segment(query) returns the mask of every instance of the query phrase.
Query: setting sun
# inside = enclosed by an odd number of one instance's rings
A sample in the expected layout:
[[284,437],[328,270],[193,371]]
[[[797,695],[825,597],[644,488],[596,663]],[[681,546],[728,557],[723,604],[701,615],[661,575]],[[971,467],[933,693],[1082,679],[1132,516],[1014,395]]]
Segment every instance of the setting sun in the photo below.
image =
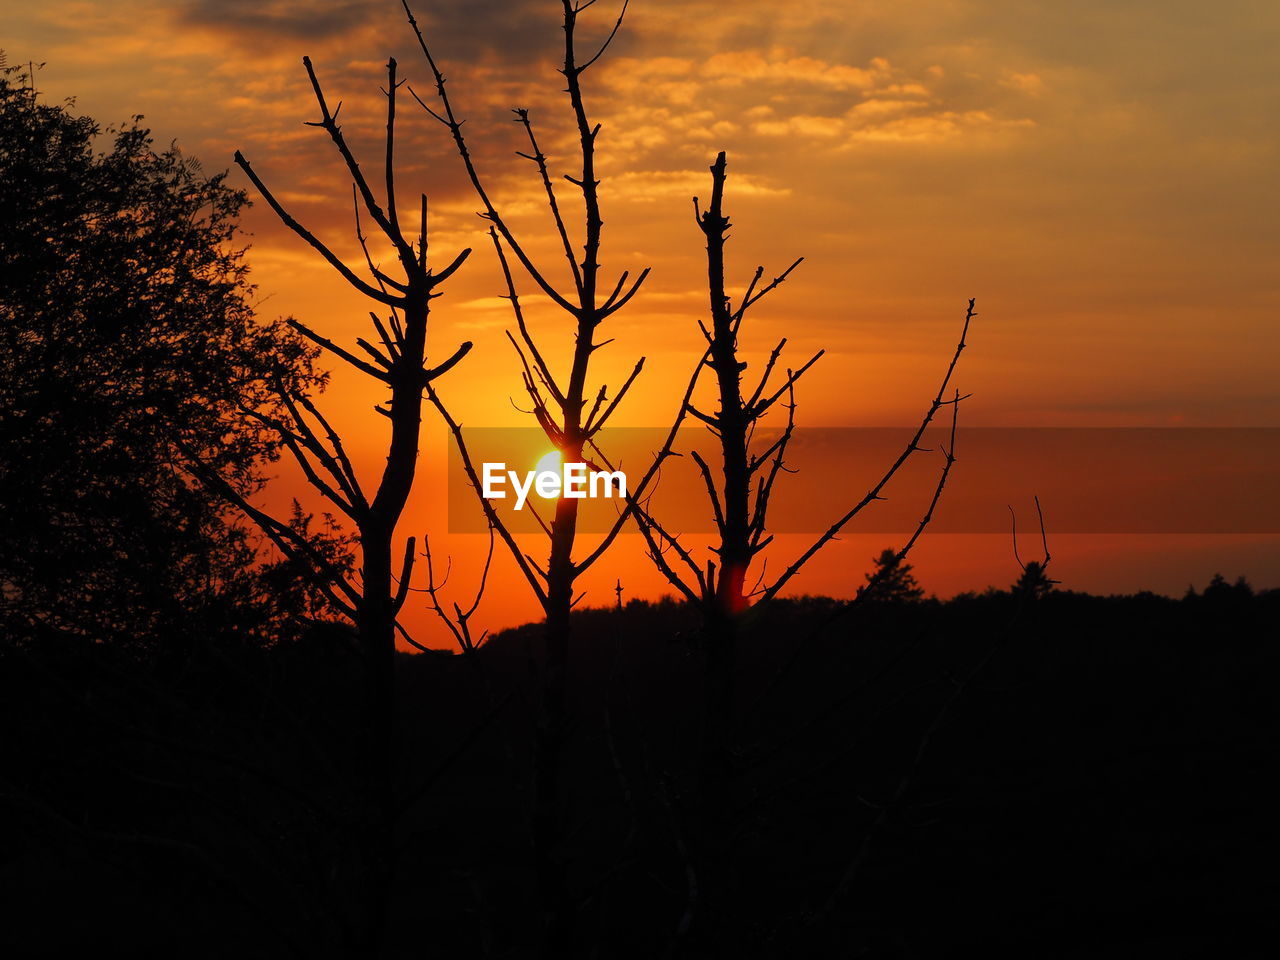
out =
[[[562,459],[560,451],[553,449],[541,457],[537,462],[535,469],[538,476],[547,473],[560,477],[562,468]],[[559,492],[552,496],[544,496],[540,493],[537,494],[544,500],[558,499]]]

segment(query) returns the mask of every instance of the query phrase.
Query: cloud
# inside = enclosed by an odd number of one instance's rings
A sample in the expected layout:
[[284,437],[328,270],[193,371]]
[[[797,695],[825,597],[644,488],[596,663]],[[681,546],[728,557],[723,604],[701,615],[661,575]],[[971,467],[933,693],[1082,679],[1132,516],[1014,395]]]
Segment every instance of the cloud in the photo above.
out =
[[1045,87],[1043,79],[1037,73],[1021,73],[1009,71],[1001,81],[1002,85],[1014,90],[1034,96],[1038,96],[1044,93]]
[[387,6],[377,0],[189,0],[178,7],[181,22],[200,27],[206,27],[232,34],[241,39],[258,38],[274,42],[283,39],[312,40],[342,36],[367,23]]
[[887,80],[891,73],[891,66],[882,58],[874,58],[866,68],[837,63],[830,63],[810,56],[787,56],[784,52],[770,56],[758,49],[713,54],[702,66],[699,74],[724,84],[738,86],[757,81],[815,86],[838,91],[865,91]]
[[989,69],[985,78],[968,71],[955,83],[947,83],[945,70],[935,64],[914,75],[882,56],[871,56],[862,65],[829,61],[778,47],[719,51],[702,61],[686,57],[627,58],[608,64],[601,80],[615,95],[606,123],[610,151],[638,163],[681,169],[695,155],[701,160],[712,147],[729,146],[736,152],[756,152],[784,144],[810,151],[844,151],[856,143],[930,144],[945,141],[965,143],[964,135],[982,132],[984,145],[1001,136],[1036,125],[1011,101],[1008,90],[1013,84],[1024,95],[1040,80],[1035,74]]
[[[857,289],[860,307],[875,306],[891,339],[960,290],[1000,298],[985,354],[1010,362],[1011,329],[1058,316],[1069,301],[1103,327],[1119,318],[1139,329],[1176,299],[1188,310],[1187,343],[1215,335],[1226,317],[1241,317],[1239,367],[1274,344],[1248,325],[1275,312],[1275,161],[1280,145],[1273,119],[1280,78],[1273,65],[1280,6],[1233,0],[1206,7],[1196,0],[1028,5],[1020,0],[794,0],[783,6],[762,0],[646,0],[634,3],[616,43],[586,77],[588,110],[604,126],[599,142],[610,264],[654,263],[653,292],[693,288],[700,245],[687,220],[689,196],[706,191],[706,166],[720,148],[731,155],[730,197],[743,200],[734,249],[748,262],[771,262],[779,250],[808,254],[806,273],[780,297],[804,330],[841,355],[855,355],[869,327],[836,315],[820,291]],[[12,59],[46,60],[49,99],[78,94],[83,110],[107,122],[142,111],[162,143],[174,137],[212,171],[240,147],[308,225],[359,258],[352,246],[349,177],[323,132],[301,125],[316,114],[299,58],[310,53],[365,169],[381,164],[385,57],[394,54],[419,93],[429,93],[425,67],[396,0],[118,0],[12,4],[5,41]],[[576,173],[576,133],[556,70],[562,39],[555,0],[415,0],[415,10],[447,75],[486,180],[544,263],[564,262],[548,226],[535,169],[512,151],[527,148],[508,108],[529,105],[566,206],[579,199],[559,175]],[[398,137],[403,208],[428,191],[437,250],[475,245],[478,254],[458,278],[459,300],[501,292],[472,195],[446,134],[405,97]],[[250,214],[263,257],[294,244],[261,202]],[[582,18],[583,47],[590,50],[611,29],[620,0],[600,0]],[[1054,362],[1080,362],[1083,350],[1062,332],[1084,322],[1073,316],[1036,335],[1055,339]],[[262,258],[256,275],[266,288],[294,283],[282,262]],[[1057,373],[1032,373],[1027,388],[1049,389]],[[321,313],[330,305],[303,289],[293,292]],[[1141,367],[1141,350],[1125,346],[1123,367]],[[1124,384],[1102,384],[1097,390],[1119,398]],[[1204,344],[1186,355],[1203,363]]]
[[[290,43],[327,48],[348,47],[356,39],[368,41],[367,48],[387,47],[417,52],[402,6],[398,0],[186,0],[177,7],[178,23],[187,27],[215,31],[241,47],[263,50]],[[410,6],[433,52],[445,64],[470,64],[499,60],[510,67],[525,67],[537,61],[553,59],[563,54],[559,28],[562,19],[559,4],[536,0],[451,0],[410,0]],[[594,44],[600,23],[583,16],[581,30],[584,50]],[[620,36],[616,48],[623,52],[632,41]]]
[[[642,203],[676,197],[684,200],[700,193],[705,194],[708,187],[708,174],[703,170],[666,171],[656,170],[626,171],[611,178],[611,186],[619,198],[627,202]],[[740,197],[786,197],[792,192],[790,188],[774,186],[751,174],[738,174],[733,177],[732,188],[734,195]]]

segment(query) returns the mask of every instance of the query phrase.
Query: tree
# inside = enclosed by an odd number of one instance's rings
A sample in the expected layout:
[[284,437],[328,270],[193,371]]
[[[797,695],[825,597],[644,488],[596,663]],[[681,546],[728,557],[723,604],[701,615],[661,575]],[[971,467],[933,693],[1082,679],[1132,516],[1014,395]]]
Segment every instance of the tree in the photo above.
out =
[[[962,398],[957,390],[951,400],[946,397],[975,312],[970,299],[959,341],[934,399],[907,444],[867,493],[822,533],[769,584],[763,568],[754,589],[746,589],[752,563],[774,540],[769,531],[769,503],[795,429],[795,383],[823,356],[821,350],[773,384],[771,378],[787,342],[784,337],[773,349],[750,393],[741,384],[748,364],[739,357],[739,336],[746,313],[787,278],[803,260],[799,258],[772,280],[762,284],[764,268],[758,266],[736,304],[727,292],[725,251],[730,222],[723,205],[727,173],[726,154],[720,152],[711,168],[711,200],[705,212],[694,197],[695,220],[706,239],[710,324],[698,320],[707,347],[698,362],[672,430],[677,430],[686,414],[705,425],[719,444],[719,479],[697,449],[690,452],[704,483],[719,539],[704,566],[636,495],[628,501],[651,558],[664,577],[700,612],[705,650],[705,713],[699,779],[704,887],[709,897],[724,896],[723,883],[730,879],[732,783],[736,764],[733,742],[739,637],[744,614],[753,605],[769,603],[816,554],[873,503],[911,455],[921,450],[920,441],[940,409],[951,406],[950,442],[942,451],[943,463],[933,495],[913,534],[894,556],[895,565],[904,559],[930,522],[953,465],[958,411]],[[761,451],[751,449],[757,428],[778,404],[787,410],[785,428]],[[716,409],[707,413],[691,400],[704,366],[714,372]],[[804,641],[794,646],[789,663],[796,660]],[[657,461],[670,450],[671,439]]]
[[[583,223],[580,261],[527,109],[513,109],[527,138],[530,152],[519,154],[534,165],[568,270],[567,283],[557,286],[543,266],[536,264],[491,198],[465,138],[442,73],[407,2],[403,6],[434,81],[438,110],[414,95],[422,107],[448,130],[490,227],[489,232],[500,263],[519,336],[507,335],[519,355],[523,381],[537,423],[565,463],[580,463],[644,367],[642,357],[610,400],[606,384],[593,392],[588,383],[593,355],[611,341],[596,339],[597,329],[632,300],[650,273],[646,267],[634,277],[625,269],[611,285],[601,274],[602,219],[595,145],[601,128],[590,120],[583,92],[582,76],[605,53],[622,25],[627,6],[625,1],[612,28],[593,54],[583,58],[578,47],[579,15],[593,4],[562,0],[564,38],[562,74],[577,137],[576,174],[565,177],[580,192]],[[629,502],[606,535],[576,560],[578,499],[560,496],[549,524],[538,517],[550,543],[545,568],[523,550],[489,500],[479,499],[491,528],[501,538],[543,609],[545,652],[542,713],[536,738],[534,846],[548,926],[546,948],[550,956],[564,954],[573,912],[565,865],[556,852],[562,833],[561,819],[564,802],[560,766],[567,725],[567,683],[572,611],[577,579],[604,555],[628,519],[636,499],[642,497],[670,449],[674,428],[666,446],[658,452],[645,476],[630,486]],[[568,372],[554,372],[526,324],[508,252],[534,284],[570,320],[575,335]],[[468,479],[479,495],[482,487],[460,426],[436,390],[428,384],[428,396],[449,427],[459,447]]]
[[912,572],[912,565],[902,561],[897,551],[888,547],[874,559],[875,569],[866,576],[867,583],[860,589],[859,594],[863,599],[884,602],[915,602],[923,597],[924,591],[918,584]]
[[1043,560],[1022,562],[1018,549],[1016,521],[1016,515],[1010,506],[1014,558],[1022,570],[1012,589],[1015,596],[1020,596],[1028,600],[1037,600],[1052,591],[1059,582],[1049,577],[1047,570],[1052,557],[1049,548],[1041,505],[1037,495],[1035,501],[1043,550]]
[[1202,593],[1197,593],[1193,585],[1188,587],[1186,599],[1207,604],[1212,607],[1233,605],[1246,602],[1254,596],[1253,588],[1244,576],[1240,576],[1232,583],[1220,572],[1215,572]]
[[1046,572],[1044,564],[1038,561],[1029,561],[1023,566],[1021,574],[1013,587],[1014,593],[1033,599],[1039,598],[1050,592],[1057,581],[1049,578]]
[[[898,563],[905,558],[931,521],[953,465],[958,409],[965,396],[946,394],[964,348],[976,303],[970,298],[959,339],[936,394],[908,442],[867,493],[838,518],[771,582],[763,585],[763,570],[755,590],[745,590],[751,564],[774,540],[768,532],[769,501],[795,430],[795,383],[824,353],[820,350],[796,370],[789,370],[779,386],[769,382],[787,341],[785,337],[773,348],[755,387],[748,396],[740,383],[747,364],[739,359],[739,333],[746,312],[790,275],[802,259],[762,286],[764,268],[758,266],[736,306],[728,294],[725,279],[725,246],[730,222],[722,210],[727,164],[723,151],[711,167],[713,195],[705,213],[694,197],[695,219],[706,237],[711,326],[698,322],[708,347],[696,366],[673,430],[689,415],[702,422],[719,442],[721,458],[720,481],[697,450],[691,452],[707,491],[720,543],[710,549],[718,560],[700,564],[637,495],[628,502],[653,560],[669,583],[702,611],[712,648],[711,671],[727,679],[732,673],[732,653],[718,654],[715,647],[732,648],[736,618],[753,603],[770,602],[810,560],[864,510],[881,498],[881,492],[913,454],[923,450],[919,443],[942,407],[952,407],[949,444],[941,450],[943,465],[927,509],[908,540],[896,554]],[[788,420],[776,439],[760,452],[750,450],[758,425],[783,398]],[[717,409],[713,414],[702,411],[691,401],[703,366],[715,372]],[[722,691],[716,696],[727,704],[732,698]]]
[[[280,385],[303,397],[325,383],[312,366],[317,353],[282,322],[258,321],[236,222],[246,196],[172,146],[159,150],[139,120],[106,131],[67,104],[42,103],[27,73],[0,73],[0,508],[0,667],[10,711],[0,783],[8,846],[18,837],[52,837],[43,861],[56,874],[62,848],[108,863],[118,842],[131,846],[121,883],[147,895],[197,877],[215,902],[237,911],[229,924],[245,939],[327,921],[330,911],[277,896],[279,870],[303,883],[337,861],[320,815],[340,784],[296,713],[294,693],[273,682],[272,667],[307,651],[309,668],[329,669],[311,621],[328,614],[322,586],[289,557],[272,558],[256,529],[192,471],[245,499],[255,499],[283,442],[263,421],[286,414]],[[335,570],[351,566],[346,536],[296,505],[284,528]],[[188,851],[190,858],[149,858],[142,850]],[[166,814],[178,796],[183,816]]]
[[[173,146],[159,151],[139,119],[108,131],[110,146],[100,153],[101,126],[64,105],[42,103],[27,72],[10,67],[0,75],[0,253],[5,281],[0,297],[0,574],[3,625],[12,638],[58,637],[155,647],[219,633],[267,642],[296,631],[297,617],[315,613],[314,596],[291,565],[264,564],[256,535],[187,472],[183,450],[196,453],[205,469],[243,497],[253,497],[264,481],[264,467],[278,457],[279,439],[255,418],[279,411],[272,384],[286,383],[299,394],[320,388],[325,380],[311,366],[315,354],[280,322],[260,322],[254,317],[243,248],[237,245],[237,217],[247,198]],[[298,535],[343,564],[341,540],[320,541],[304,530]]]
[[[369,313],[380,347],[358,337],[355,344],[370,360],[365,360],[299,322],[291,321],[293,328],[309,340],[385,386],[391,394],[385,407],[374,408],[391,422],[386,459],[376,487],[367,488],[348,457],[342,441],[316,405],[285,382],[278,385],[283,412],[259,417],[264,426],[275,431],[314,487],[355,525],[361,560],[359,578],[331,564],[292,532],[290,525],[255,508],[224,484],[216,484],[288,555],[312,567],[334,609],[355,624],[364,665],[364,736],[366,767],[360,774],[363,809],[360,813],[359,864],[354,872],[361,905],[355,950],[371,957],[380,952],[394,863],[394,828],[409,793],[400,775],[394,675],[397,632],[419,647],[398,625],[397,617],[408,597],[416,555],[416,537],[407,537],[398,577],[392,564],[396,530],[416,477],[424,391],[465,357],[473,344],[464,342],[442,363],[429,366],[427,336],[431,301],[442,294],[437,289],[468,259],[469,247],[438,271],[428,262],[427,195],[418,195],[416,232],[407,234],[401,226],[395,171],[395,131],[398,81],[396,59],[388,61],[383,197],[379,200],[346,141],[334,108],[332,112],[309,56],[303,62],[321,118],[308,124],[327,133],[351,176],[357,236],[370,278],[366,281],[288,213],[239,150],[234,159],[285,225],[318,253],[349,284],[387,314]],[[384,271],[372,260],[361,223],[361,206],[393,250],[397,266]]]

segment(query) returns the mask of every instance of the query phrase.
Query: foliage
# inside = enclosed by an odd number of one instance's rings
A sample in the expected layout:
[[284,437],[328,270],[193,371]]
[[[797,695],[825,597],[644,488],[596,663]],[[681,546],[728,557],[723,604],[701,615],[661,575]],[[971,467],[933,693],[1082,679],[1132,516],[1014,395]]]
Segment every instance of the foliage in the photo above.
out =
[[867,584],[859,591],[862,599],[889,602],[914,602],[919,600],[925,595],[912,572],[913,566],[902,561],[897,550],[889,548],[884,550],[878,557],[874,558],[875,569],[866,576]]
[[[295,389],[320,388],[324,378],[312,369],[314,352],[288,333],[283,322],[261,323],[254,317],[243,249],[237,246],[237,217],[247,198],[173,147],[158,151],[140,117],[107,132],[108,149],[98,150],[101,127],[66,105],[43,104],[25,69],[0,73],[0,260],[6,280],[0,300],[0,569],[4,625],[15,636],[58,634],[143,643],[217,624],[272,638],[287,618],[260,569],[258,540],[184,470],[184,452],[199,459],[247,496],[261,489],[264,466],[277,457],[278,439],[248,414],[274,410],[272,384],[288,381]],[[342,540],[329,537],[328,548],[343,555]],[[296,595],[304,613],[313,599]]]
[[1032,599],[1040,597],[1052,591],[1057,581],[1050,578],[1047,573],[1046,564],[1038,561],[1029,561],[1024,565],[1022,573],[1013,587],[1014,594],[1023,594]]

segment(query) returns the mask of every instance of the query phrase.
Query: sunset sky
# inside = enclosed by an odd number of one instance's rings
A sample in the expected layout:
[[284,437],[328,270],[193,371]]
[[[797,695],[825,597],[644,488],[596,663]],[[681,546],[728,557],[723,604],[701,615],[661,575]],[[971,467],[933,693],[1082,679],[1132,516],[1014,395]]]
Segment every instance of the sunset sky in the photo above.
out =
[[[1260,0],[1032,3],[1009,0],[737,0],[633,0],[617,42],[584,79],[589,110],[600,123],[605,276],[652,266],[645,290],[599,332],[617,341],[598,354],[592,383],[618,386],[641,354],[647,367],[614,423],[655,428],[668,423],[701,342],[695,319],[706,314],[705,264],[690,197],[709,193],[708,165],[720,148],[729,152],[732,285],[739,290],[758,263],[775,272],[804,255],[795,275],[748,317],[742,340],[753,369],[781,335],[795,364],[822,347],[828,353],[801,384],[798,418],[806,426],[904,426],[918,421],[950,357],[969,296],[979,307],[957,384],[971,393],[962,422],[987,426],[1279,426],[1280,250],[1280,5]],[[356,265],[349,179],[327,136],[302,124],[317,114],[300,58],[309,54],[355,150],[371,168],[381,164],[387,56],[425,99],[431,84],[397,0],[223,0],[6,3],[0,13],[0,43],[10,63],[44,62],[36,83],[48,102],[68,97],[105,125],[142,113],[161,144],[174,140],[209,171],[225,169],[239,148],[297,218]],[[510,107],[528,106],[555,173],[574,173],[570,118],[554,65],[563,45],[558,0],[417,0],[413,5],[444,71],[483,173],[518,232],[555,277],[565,272],[531,166],[511,153],[520,146]],[[461,421],[474,426],[520,426],[518,360],[503,336],[511,320],[492,251],[447,134],[404,94],[398,130],[400,202],[416,211],[418,190],[430,195],[433,258],[441,265],[466,245],[476,252],[435,303],[428,345],[439,360],[468,338],[476,349],[439,387]],[[1280,538],[1273,536],[1070,536],[1053,538],[1055,575],[1072,589],[1179,591],[1217,571],[1280,585]],[[263,315],[290,314],[345,344],[368,334],[367,304],[258,202],[245,218]],[[924,540],[913,558],[923,586],[942,595],[1011,582],[1017,574],[1007,536],[941,535]],[[455,589],[471,588],[485,538],[446,534],[443,427],[429,416],[420,481],[401,533],[431,532],[435,552],[454,556]],[[359,375],[338,368],[322,403],[375,480],[386,421],[371,411],[381,392]],[[817,560],[796,589],[850,595],[889,536],[852,532]],[[631,535],[584,580],[589,604],[611,603],[615,577],[631,597],[663,592]],[[535,617],[536,605],[503,557],[477,621],[496,629]],[[564,361],[572,344],[569,328],[525,282],[523,299],[549,359]],[[620,5],[601,0],[581,20],[584,49],[609,32]],[[776,542],[770,568],[787,563],[809,538],[787,535]],[[420,610],[405,619],[425,639],[441,639]],[[273,499],[299,490],[299,479],[283,468]],[[849,485],[853,498],[865,491],[874,466]]]

